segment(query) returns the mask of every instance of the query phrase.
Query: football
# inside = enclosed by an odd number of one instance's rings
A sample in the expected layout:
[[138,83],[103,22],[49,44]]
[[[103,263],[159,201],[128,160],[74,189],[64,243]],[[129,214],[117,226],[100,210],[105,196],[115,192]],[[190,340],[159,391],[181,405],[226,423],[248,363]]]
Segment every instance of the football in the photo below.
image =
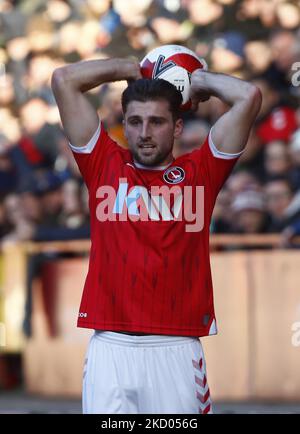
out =
[[207,70],[207,65],[204,59],[200,58],[191,50],[183,46],[177,45],[164,45],[154,49],[147,54],[140,63],[142,77],[150,79],[164,79],[172,84],[181,92],[183,100],[181,108],[183,110],[189,110],[191,107],[191,102],[189,97],[191,80],[191,74],[197,69]]

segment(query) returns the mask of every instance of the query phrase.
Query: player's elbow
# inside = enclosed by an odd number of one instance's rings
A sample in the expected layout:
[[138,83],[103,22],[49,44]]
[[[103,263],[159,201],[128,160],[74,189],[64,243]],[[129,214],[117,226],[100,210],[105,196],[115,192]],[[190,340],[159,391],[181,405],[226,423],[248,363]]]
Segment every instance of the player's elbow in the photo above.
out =
[[246,97],[250,106],[251,106],[254,112],[258,113],[261,107],[262,101],[262,94],[259,88],[253,84],[249,82],[249,86],[247,90]]
[[69,81],[69,75],[67,67],[60,67],[56,69],[55,69],[52,75],[51,84],[52,89],[54,93],[55,93],[61,90],[61,89],[65,89],[66,86]]

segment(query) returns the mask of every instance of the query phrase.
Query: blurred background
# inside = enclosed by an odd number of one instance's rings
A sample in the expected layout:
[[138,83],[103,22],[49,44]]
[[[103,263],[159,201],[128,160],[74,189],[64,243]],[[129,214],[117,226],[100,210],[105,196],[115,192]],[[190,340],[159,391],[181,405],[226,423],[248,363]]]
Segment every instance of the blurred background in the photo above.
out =
[[[140,59],[155,46],[173,43],[185,45],[206,59],[210,70],[230,74],[253,82],[262,90],[263,104],[245,152],[218,197],[212,220],[212,263],[216,308],[220,331],[217,337],[203,340],[206,350],[211,393],[219,412],[300,411],[300,309],[299,244],[300,226],[300,19],[300,0],[0,0],[0,412],[80,412],[81,372],[90,331],[75,329],[79,303],[87,268],[89,245],[89,221],[87,192],[62,131],[58,112],[50,86],[51,74],[56,67],[75,61],[113,57],[132,57]],[[214,122],[229,108],[215,97],[201,104],[197,113],[184,113],[185,127],[181,139],[176,142],[174,153],[176,157],[200,146]],[[98,111],[110,135],[122,146],[127,147],[122,128],[121,94],[127,83],[119,82],[94,89],[87,95]]]

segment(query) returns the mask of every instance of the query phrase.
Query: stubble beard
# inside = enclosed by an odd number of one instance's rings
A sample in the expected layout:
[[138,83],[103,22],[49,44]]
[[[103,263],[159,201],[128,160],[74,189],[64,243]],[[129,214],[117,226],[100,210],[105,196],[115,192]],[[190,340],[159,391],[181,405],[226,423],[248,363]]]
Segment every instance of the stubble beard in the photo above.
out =
[[163,152],[157,148],[148,155],[146,154],[148,153],[143,153],[143,149],[136,147],[130,148],[130,150],[132,154],[135,161],[142,165],[150,167],[158,166],[163,165],[164,162],[167,158],[170,153],[172,153],[173,146]]

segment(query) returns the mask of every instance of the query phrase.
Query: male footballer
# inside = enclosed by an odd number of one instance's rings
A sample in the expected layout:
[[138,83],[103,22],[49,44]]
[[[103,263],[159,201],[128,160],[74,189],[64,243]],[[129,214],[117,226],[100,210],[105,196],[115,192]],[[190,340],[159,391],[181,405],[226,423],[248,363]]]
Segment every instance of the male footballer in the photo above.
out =
[[[88,270],[79,313],[78,326],[94,329],[88,348],[83,381],[83,413],[213,413],[207,379],[205,359],[199,337],[217,334],[209,256],[209,226],[216,197],[244,149],[251,129],[261,105],[261,95],[257,87],[245,81],[226,75],[197,70],[191,75],[191,97],[194,107],[211,96],[218,97],[229,105],[229,110],[217,120],[203,144],[199,143],[199,149],[175,159],[172,154],[174,140],[179,137],[183,129],[183,122],[180,115],[181,93],[168,81],[142,79],[138,62],[125,59],[106,59],[80,62],[55,69],[52,79],[52,87],[58,105],[63,126],[72,151],[88,189],[91,225],[91,250]],[[98,85],[125,79],[129,83],[122,95],[125,134],[129,149],[122,148],[109,137],[96,111],[84,93]]]

